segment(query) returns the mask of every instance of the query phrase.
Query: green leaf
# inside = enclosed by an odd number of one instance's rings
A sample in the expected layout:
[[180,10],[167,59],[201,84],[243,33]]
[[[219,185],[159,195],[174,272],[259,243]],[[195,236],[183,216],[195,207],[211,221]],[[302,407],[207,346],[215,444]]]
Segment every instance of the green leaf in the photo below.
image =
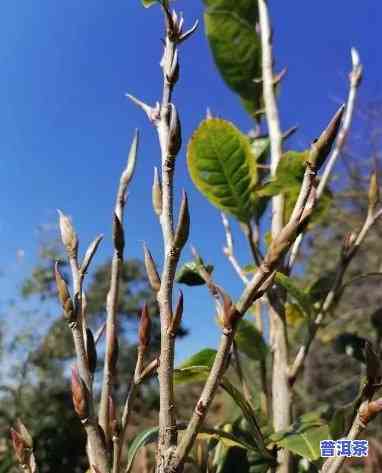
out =
[[308,156],[308,152],[297,152],[289,151],[283,155],[276,171],[276,177],[274,179],[263,186],[258,191],[259,196],[266,196],[270,197],[282,193],[294,191],[298,192],[305,172],[305,161]]
[[250,403],[246,400],[241,392],[225,377],[224,377],[221,383],[222,388],[229,394],[235,403],[241,410],[244,416],[248,423],[250,433],[255,443],[255,445],[259,452],[266,458],[272,458],[272,456],[265,446],[263,436],[259,426],[257,422],[255,412]]
[[239,324],[235,335],[235,339],[238,349],[246,355],[252,360],[260,361],[261,360],[265,360],[269,350],[267,345],[264,340],[261,334],[256,327],[254,323],[244,319],[239,322]]
[[205,28],[216,66],[227,85],[239,95],[245,108],[251,115],[255,116],[263,110],[262,97],[262,84],[254,79],[261,79],[261,42],[256,30],[256,24],[258,20],[258,13],[257,2],[252,0],[238,0],[234,2],[227,0],[205,0],[206,9],[204,17],[205,21]]
[[[194,261],[192,261],[184,264],[177,272],[175,278],[176,282],[190,286],[194,286],[206,284],[203,278],[199,272],[200,264]],[[214,268],[212,265],[204,265],[207,272],[211,274]]]
[[174,370],[174,380],[175,384],[186,384],[200,382],[206,380],[214,361],[217,351],[209,348],[206,348],[193,355],[182,363],[179,367]]
[[[215,439],[220,441],[227,447],[238,447],[247,450],[256,450],[250,443],[238,438],[231,433],[223,430],[202,427],[199,431],[198,438],[203,439]],[[134,461],[139,450],[142,447],[157,440],[159,433],[159,427],[154,427],[145,430],[135,436],[128,449],[128,463],[125,472],[130,473],[132,469]],[[178,430],[184,430],[187,428],[187,424],[178,424]]]
[[126,469],[126,473],[129,473],[131,470],[136,456],[140,448],[156,440],[158,436],[159,430],[158,426],[153,428],[150,428],[136,435],[130,445],[128,451],[128,461]]
[[300,417],[290,428],[282,432],[277,432],[271,436],[271,440],[275,442],[279,447],[284,448],[311,461],[316,460],[320,458],[320,441],[331,438],[328,425],[323,422],[316,413],[311,413],[311,414]]
[[203,121],[193,135],[188,146],[188,167],[192,180],[200,192],[214,205],[224,212],[232,214],[242,222],[248,222],[254,213],[253,198],[253,190],[257,175],[255,159],[251,149],[249,138],[238,130],[232,123],[219,119],[214,118]]
[[313,304],[308,294],[297,286],[292,279],[285,275],[281,273],[277,272],[275,278],[275,283],[279,285],[284,288],[291,297],[295,300],[303,311],[307,318],[311,318],[314,312]]

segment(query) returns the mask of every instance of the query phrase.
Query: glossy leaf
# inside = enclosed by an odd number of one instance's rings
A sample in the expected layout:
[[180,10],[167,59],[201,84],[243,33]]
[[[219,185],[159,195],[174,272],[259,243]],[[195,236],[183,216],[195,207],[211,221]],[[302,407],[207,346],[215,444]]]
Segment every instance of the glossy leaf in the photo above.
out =
[[175,384],[186,384],[204,381],[207,377],[212,366],[216,355],[216,350],[206,348],[193,355],[182,363],[179,367],[174,370],[174,380]]
[[193,135],[188,146],[188,167],[192,180],[200,192],[213,204],[221,210],[231,214],[243,222],[248,222],[254,213],[253,196],[253,190],[257,175],[255,159],[251,149],[249,138],[238,130],[232,123],[219,119],[214,118],[203,121]]
[[311,461],[316,460],[320,458],[320,441],[331,438],[328,425],[321,420],[317,414],[313,413],[308,415],[303,416],[299,419],[288,429],[282,432],[277,432],[271,436],[271,440],[275,442],[279,447],[284,448]]
[[305,171],[305,161],[308,156],[308,152],[296,152],[290,151],[283,155],[276,171],[276,177],[257,191],[260,196],[266,196],[270,197],[281,193],[290,192],[293,190],[299,190]]
[[261,44],[259,36],[256,30],[256,24],[258,20],[257,2],[250,0],[238,0],[234,2],[227,0],[205,0],[206,8],[204,17],[205,21],[205,28],[216,66],[227,85],[239,95],[246,110],[253,115],[263,112],[261,82],[254,79],[261,79]]
[[242,319],[239,324],[235,335],[235,339],[238,349],[246,355],[252,360],[260,361],[265,359],[267,355],[269,350],[267,345],[264,340],[261,334],[256,327],[254,323],[248,320]]

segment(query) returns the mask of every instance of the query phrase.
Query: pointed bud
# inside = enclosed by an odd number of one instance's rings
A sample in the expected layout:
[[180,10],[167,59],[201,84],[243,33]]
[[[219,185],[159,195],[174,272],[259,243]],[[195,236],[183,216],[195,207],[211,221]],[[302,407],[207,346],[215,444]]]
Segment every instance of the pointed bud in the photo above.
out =
[[113,227],[113,237],[114,247],[116,251],[117,252],[118,258],[122,258],[125,244],[124,237],[124,232],[122,224],[120,220],[116,214],[114,214]]
[[12,427],[10,430],[12,444],[16,458],[20,465],[25,465],[28,461],[28,446],[26,445],[24,440],[21,434],[14,429]]
[[91,262],[96,252],[99,245],[103,238],[103,235],[98,235],[92,242],[89,246],[85,254],[81,267],[81,273],[84,274],[86,273]]
[[73,367],[72,370],[71,384],[72,394],[72,398],[74,409],[77,414],[81,420],[86,420],[89,414],[88,407],[88,396],[87,389],[84,383],[79,374],[77,367]]
[[59,300],[63,309],[66,320],[70,323],[76,321],[76,313],[73,302],[70,295],[67,285],[58,268],[58,262],[56,262],[54,269],[55,277],[58,293]]
[[88,327],[86,330],[86,351],[88,363],[89,370],[92,375],[94,375],[96,369],[97,363],[97,353],[95,344],[94,337],[91,330]]
[[61,236],[62,241],[65,247],[68,254],[69,258],[76,258],[78,249],[78,239],[70,218],[64,214],[61,210],[57,210],[59,217],[59,225]]
[[146,350],[149,345],[150,341],[151,333],[151,321],[148,310],[147,304],[144,304],[143,308],[141,311],[138,336],[139,340],[139,346],[141,350]]
[[130,147],[127,163],[126,167],[121,176],[120,182],[122,186],[126,189],[131,181],[135,170],[138,151],[139,141],[139,134],[138,130],[135,130],[135,134],[132,143]]
[[175,233],[174,242],[174,247],[177,248],[182,249],[187,241],[189,235],[190,223],[190,218],[188,204],[188,200],[187,195],[185,191],[183,191],[182,198],[178,220],[178,222]]
[[21,436],[26,446],[27,447],[31,449],[33,448],[33,439],[31,435],[25,426],[20,419],[17,419],[16,424],[16,428],[18,432]]
[[154,169],[154,177],[152,189],[152,202],[154,210],[154,211],[158,217],[160,217],[162,213],[162,190],[161,183],[159,178],[157,166]]
[[118,438],[120,434],[120,429],[119,424],[117,418],[115,404],[112,397],[110,395],[109,397],[109,401],[108,405],[109,409],[109,416],[110,430],[112,434],[112,436]]
[[173,318],[171,322],[170,331],[170,335],[175,337],[180,326],[182,318],[184,306],[184,302],[183,293],[180,289],[179,294],[179,296],[177,304],[175,310]]
[[370,181],[368,195],[368,201],[369,211],[373,212],[380,201],[380,195],[378,182],[378,178],[376,170],[371,174]]
[[146,271],[149,281],[150,285],[153,290],[153,291],[157,292],[160,290],[161,282],[160,277],[157,270],[156,265],[150,251],[149,250],[145,244],[143,245],[144,255],[144,260]]
[[176,108],[173,104],[170,104],[169,125],[169,131],[168,146],[167,151],[168,155],[172,157],[176,157],[181,147],[182,142],[181,133],[181,126],[178,114]]
[[374,401],[368,402],[370,403],[366,402],[360,407],[359,416],[361,421],[365,426],[372,420],[380,413],[382,412],[382,398],[381,398]]
[[319,138],[314,141],[312,145],[309,153],[308,162],[314,169],[319,170],[324,163],[331,150],[334,143],[337,137],[340,127],[345,109],[345,105],[342,105],[338,110],[332,119],[329,124],[319,137]]
[[222,299],[223,304],[222,313],[222,318],[223,332],[227,334],[231,333],[234,327],[241,317],[241,315],[233,303],[231,298],[220,288],[216,286],[219,294]]

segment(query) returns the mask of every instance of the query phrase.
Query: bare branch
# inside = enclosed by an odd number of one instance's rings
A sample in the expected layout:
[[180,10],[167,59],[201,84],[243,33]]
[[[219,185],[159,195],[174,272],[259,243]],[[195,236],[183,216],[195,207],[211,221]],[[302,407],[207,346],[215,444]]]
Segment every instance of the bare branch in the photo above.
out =
[[114,252],[112,260],[110,288],[107,297],[106,345],[101,398],[99,410],[99,423],[105,434],[106,444],[109,448],[111,439],[108,403],[112,394],[112,390],[115,374],[118,349],[117,316],[117,309],[119,294],[120,273],[123,265],[124,238],[123,221],[127,189],[133,175],[136,161],[139,139],[138,133],[136,130],[130,149],[126,166],[121,175],[115,203],[113,229]]
[[[351,51],[352,63],[352,69],[349,75],[350,86],[341,128],[338,134],[334,148],[328,160],[319,183],[317,193],[317,198],[320,199],[327,185],[338,158],[343,150],[347,137],[349,133],[352,121],[357,93],[361,81],[363,68],[357,51],[353,47]],[[294,244],[291,253],[288,264],[288,270],[291,271],[294,264],[295,264],[303,238],[303,234],[301,234]]]
[[289,371],[290,383],[293,385],[303,367],[311,345],[322,322],[336,300],[337,295],[342,286],[343,279],[346,271],[351,261],[357,253],[359,248],[370,230],[382,214],[382,208],[373,215],[368,214],[362,227],[357,236],[352,236],[350,241],[345,241],[345,247],[342,253],[337,269],[332,288],[327,295],[315,320],[309,332],[306,342],[300,348]]

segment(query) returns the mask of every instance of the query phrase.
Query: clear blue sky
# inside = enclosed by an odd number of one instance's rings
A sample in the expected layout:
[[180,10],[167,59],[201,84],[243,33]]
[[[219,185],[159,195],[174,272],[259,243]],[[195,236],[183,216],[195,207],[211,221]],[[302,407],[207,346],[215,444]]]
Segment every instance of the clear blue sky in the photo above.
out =
[[[142,137],[136,176],[131,188],[126,220],[126,257],[141,255],[141,241],[145,239],[157,258],[161,255],[160,230],[151,208],[152,167],[160,163],[156,135],[143,114],[123,97],[127,91],[153,104],[159,97],[161,86],[161,72],[158,66],[161,53],[162,19],[158,8],[143,10],[139,0],[67,0],[63,2],[48,0],[2,0],[0,8],[0,178],[1,185],[0,214],[0,249],[2,302],[14,296],[17,284],[35,264],[38,247],[38,225],[55,223],[57,207],[71,215],[84,245],[100,232],[107,235],[98,262],[110,255],[110,221],[117,180],[125,160],[134,128],[139,127]],[[277,68],[288,67],[288,74],[283,84],[280,104],[284,129],[295,124],[301,125],[293,143],[301,149],[310,142],[326,123],[336,106],[335,99],[342,100],[346,97],[351,45],[359,50],[365,69],[361,95],[364,102],[381,95],[382,57],[377,48],[381,38],[382,3],[371,0],[360,2],[337,0],[276,2],[271,0]],[[202,21],[200,31],[181,49],[181,78],[174,97],[182,119],[185,144],[209,106],[215,114],[231,120],[245,131],[252,125],[236,98],[226,87],[215,70],[204,34],[201,0],[178,0],[174,5],[183,12],[188,26],[196,19]],[[189,193],[192,221],[191,241],[209,261],[216,265],[216,279],[236,295],[241,287],[230,267],[221,257],[223,237],[219,214],[194,190],[187,174],[184,147],[178,159],[177,195],[184,186]],[[203,288],[186,292],[185,322],[191,329],[191,337],[179,344],[178,358],[205,345],[215,346],[218,332],[212,318],[213,306]],[[238,253],[243,263],[247,262],[245,243],[239,239]],[[26,253],[22,261],[17,263],[16,253],[21,249]]]

